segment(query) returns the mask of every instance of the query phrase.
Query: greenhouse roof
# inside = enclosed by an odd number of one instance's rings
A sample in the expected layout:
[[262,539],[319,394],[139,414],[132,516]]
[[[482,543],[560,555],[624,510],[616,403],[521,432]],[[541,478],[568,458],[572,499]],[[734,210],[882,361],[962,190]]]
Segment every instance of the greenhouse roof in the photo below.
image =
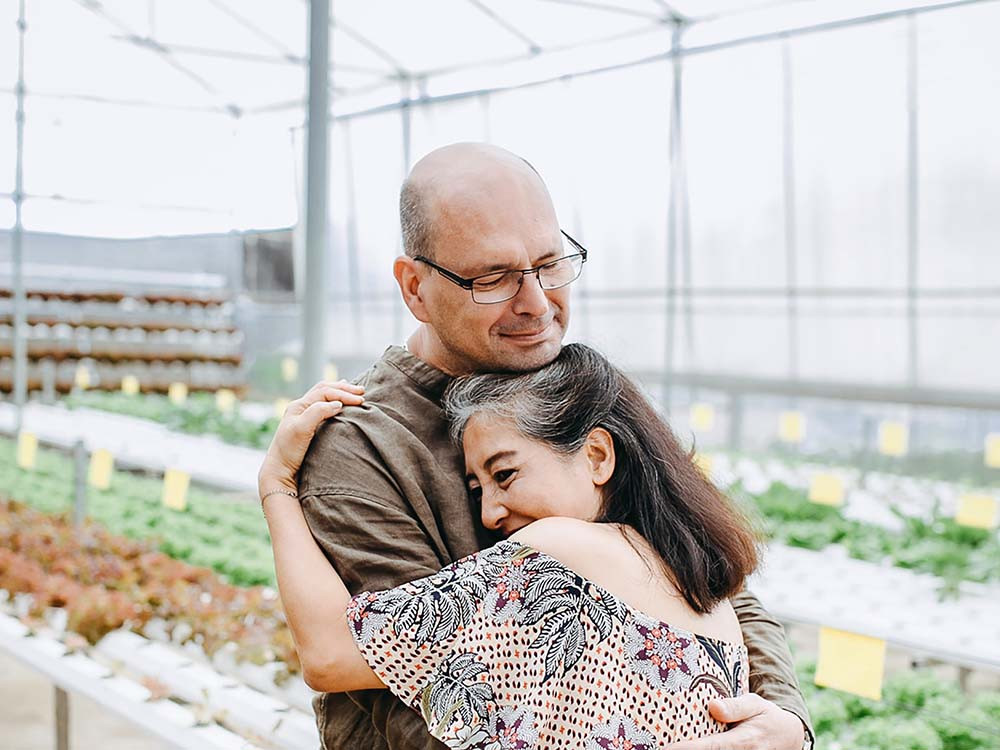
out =
[[[437,0],[433,3],[415,3],[409,0],[337,0],[331,23],[333,110],[338,115],[397,104],[402,99],[445,96],[474,91],[512,87],[589,70],[631,64],[670,53],[674,28],[681,24],[683,48],[694,51],[745,43],[777,34],[800,33],[873,20],[916,9],[945,8],[979,1],[935,2],[916,0],[577,0]],[[238,116],[286,112],[300,123],[305,106],[308,6],[304,0],[146,0],[64,0],[29,4],[25,70],[26,92],[37,97],[81,99],[90,101],[213,111]],[[17,0],[0,0],[0,49],[17,50]],[[17,55],[0,57],[0,92],[14,93],[17,76]]]

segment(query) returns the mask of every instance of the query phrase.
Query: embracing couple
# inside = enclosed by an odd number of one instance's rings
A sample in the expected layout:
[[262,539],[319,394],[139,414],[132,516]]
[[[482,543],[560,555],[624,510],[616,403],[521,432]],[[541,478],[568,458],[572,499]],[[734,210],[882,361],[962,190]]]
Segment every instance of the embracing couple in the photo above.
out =
[[417,163],[403,185],[400,206],[405,255],[395,261],[394,274],[404,301],[421,324],[404,347],[392,347],[355,383],[321,382],[287,408],[260,472],[259,487],[274,549],[278,586],[308,684],[319,692],[314,705],[325,750],[440,748],[639,750],[799,750],[812,745],[811,732],[783,631],[743,586],[757,564],[757,540],[739,511],[701,473],[637,386],[601,355],[582,344],[561,345],[569,317],[569,288],[585,266],[587,251],[560,229],[547,188],[529,163],[497,147],[459,143],[433,152]]

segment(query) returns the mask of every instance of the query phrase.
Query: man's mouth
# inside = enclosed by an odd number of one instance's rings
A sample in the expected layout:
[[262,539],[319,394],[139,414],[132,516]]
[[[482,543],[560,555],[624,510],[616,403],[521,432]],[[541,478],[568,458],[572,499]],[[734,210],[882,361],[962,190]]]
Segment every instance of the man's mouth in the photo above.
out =
[[501,335],[519,340],[526,341],[544,337],[549,331],[552,321],[550,320],[541,327],[532,330],[504,332]]

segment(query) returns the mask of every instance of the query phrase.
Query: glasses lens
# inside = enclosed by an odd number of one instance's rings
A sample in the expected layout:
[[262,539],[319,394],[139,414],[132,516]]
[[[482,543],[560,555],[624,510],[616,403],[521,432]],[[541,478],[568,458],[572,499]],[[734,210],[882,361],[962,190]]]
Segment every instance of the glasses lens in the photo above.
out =
[[539,277],[542,287],[546,289],[552,289],[567,285],[576,279],[581,273],[583,260],[581,255],[576,254],[539,268]]
[[520,287],[522,275],[519,271],[512,271],[478,279],[474,282],[472,288],[472,294],[474,301],[484,304],[504,301],[516,295]]

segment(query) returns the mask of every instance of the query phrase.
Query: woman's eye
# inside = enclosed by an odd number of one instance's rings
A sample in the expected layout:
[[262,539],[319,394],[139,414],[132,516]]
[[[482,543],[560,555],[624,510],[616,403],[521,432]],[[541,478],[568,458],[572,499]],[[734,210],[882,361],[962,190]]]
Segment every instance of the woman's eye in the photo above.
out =
[[514,475],[515,471],[514,469],[509,469],[507,470],[502,470],[494,473],[493,478],[496,483],[500,485],[504,484],[506,482]]
[[482,488],[479,486],[470,486],[468,489],[468,495],[471,501],[475,503],[480,503],[482,496]]

